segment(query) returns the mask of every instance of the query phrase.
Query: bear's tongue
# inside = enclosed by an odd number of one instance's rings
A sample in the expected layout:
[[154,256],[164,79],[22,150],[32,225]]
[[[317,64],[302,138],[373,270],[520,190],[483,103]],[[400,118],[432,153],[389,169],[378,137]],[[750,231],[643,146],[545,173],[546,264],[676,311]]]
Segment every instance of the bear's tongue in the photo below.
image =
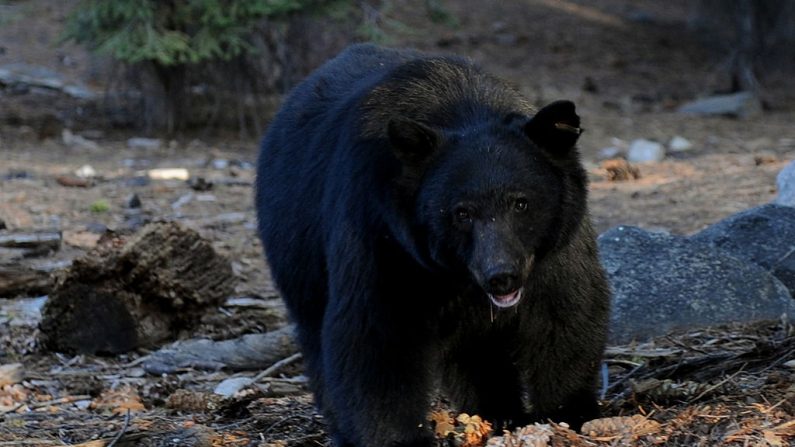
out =
[[521,297],[522,289],[517,289],[517,290],[505,295],[498,295],[488,294],[489,297],[494,304],[499,307],[504,308],[510,307],[518,303]]

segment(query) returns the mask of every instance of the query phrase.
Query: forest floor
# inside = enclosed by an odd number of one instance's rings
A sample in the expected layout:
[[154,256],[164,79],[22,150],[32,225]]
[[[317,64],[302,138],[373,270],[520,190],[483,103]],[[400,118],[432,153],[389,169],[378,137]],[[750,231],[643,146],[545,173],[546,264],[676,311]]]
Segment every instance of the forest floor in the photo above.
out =
[[[708,50],[689,24],[688,2],[601,0],[597,2],[532,0],[510,2],[463,0],[445,2],[458,25],[428,24],[418,0],[393,1],[390,13],[407,25],[391,44],[466,55],[513,83],[538,105],[560,98],[574,99],[587,130],[580,142],[590,176],[590,212],[599,233],[619,223],[687,235],[734,213],[769,202],[776,194],[775,176],[795,155],[795,89],[788,73],[771,71],[762,75],[764,112],[744,119],[685,116],[674,110],[685,101],[729,89],[728,56]],[[70,107],[62,98],[0,95],[0,218],[10,230],[61,228],[64,246],[46,260],[68,262],[93,248],[104,230],[134,231],[139,219],[178,221],[210,240],[218,252],[230,258],[239,281],[235,296],[254,298],[248,306],[228,303],[183,337],[229,338],[284,326],[286,317],[268,273],[255,232],[252,186],[257,142],[182,135],[155,149],[133,149],[124,142],[137,133],[106,129],[83,129],[97,147],[66,145],[60,135],[44,135],[29,116],[45,113],[49,103]],[[308,393],[299,387],[286,394],[262,383],[223,401],[212,397],[212,389],[233,372],[188,369],[172,375],[148,376],[138,365],[144,351],[114,357],[70,356],[46,352],[37,343],[37,300],[30,296],[0,300],[0,364],[22,363],[23,379],[0,384],[0,445],[165,446],[320,446],[328,443]],[[608,379],[602,402],[605,416],[642,416],[639,420],[616,420],[581,436],[555,424],[528,429],[528,445],[795,445],[795,339],[788,323],[773,322],[690,331],[641,344],[608,348]],[[74,79],[88,78],[89,60],[79,48],[52,44],[64,11],[59,2],[31,0],[7,3],[16,7],[44,8],[39,16],[0,17],[0,64],[24,61],[49,66]],[[688,139],[693,147],[658,162],[639,164],[639,179],[610,182],[598,156],[600,149],[644,138],[666,143],[677,135]],[[214,184],[210,190],[198,192],[181,180],[146,180],[147,171],[158,168],[182,168]],[[58,180],[89,164],[98,174],[88,187],[67,187]],[[282,369],[277,376],[289,383],[301,374],[300,362]],[[133,215],[127,206],[133,194],[141,201],[141,212]]]

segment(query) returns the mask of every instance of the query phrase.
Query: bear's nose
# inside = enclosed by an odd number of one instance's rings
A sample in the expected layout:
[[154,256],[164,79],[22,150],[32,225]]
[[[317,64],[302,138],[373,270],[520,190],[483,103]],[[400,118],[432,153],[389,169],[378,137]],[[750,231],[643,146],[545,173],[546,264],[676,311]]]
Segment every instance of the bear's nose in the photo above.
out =
[[511,268],[507,266],[500,266],[489,271],[487,277],[487,283],[489,288],[488,292],[497,295],[504,295],[515,291],[520,287],[518,274]]

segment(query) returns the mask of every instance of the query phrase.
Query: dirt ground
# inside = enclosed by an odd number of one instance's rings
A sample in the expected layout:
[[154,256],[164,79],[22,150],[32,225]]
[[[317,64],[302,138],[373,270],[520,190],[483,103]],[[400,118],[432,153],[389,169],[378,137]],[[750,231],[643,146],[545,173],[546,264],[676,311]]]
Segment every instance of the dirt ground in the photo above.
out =
[[[444,2],[459,25],[428,24],[418,0],[394,0],[388,13],[410,26],[394,33],[392,44],[466,55],[507,79],[538,104],[564,97],[576,101],[586,131],[579,145],[590,174],[590,211],[599,233],[620,223],[688,235],[733,213],[770,201],[776,195],[775,176],[795,155],[795,89],[787,73],[767,72],[761,75],[765,113],[747,119],[691,117],[674,112],[681,102],[729,88],[725,55],[706,49],[702,37],[688,27],[692,17],[686,0],[652,1],[459,0]],[[42,138],[37,121],[50,104],[66,109],[77,106],[62,98],[0,95],[0,217],[10,230],[58,228],[63,231],[64,248],[43,261],[71,260],[92,248],[103,231],[133,232],[145,221],[176,220],[196,230],[231,260],[240,281],[235,295],[275,304],[278,294],[270,280],[255,231],[252,189],[257,142],[187,135],[164,139],[160,149],[130,149],[125,141],[139,132],[88,128],[74,129],[97,143],[96,148],[65,145],[59,134]],[[145,375],[135,362],[145,351],[117,357],[69,356],[44,352],[36,345],[36,319],[21,310],[23,299],[0,299],[0,364],[23,363],[24,382],[0,385],[0,445],[313,446],[329,445],[306,391],[286,396],[266,387],[252,387],[242,394],[214,405],[207,393],[232,372],[185,371],[160,377]],[[581,436],[552,425],[548,445],[795,445],[795,370],[783,364],[795,358],[792,327],[784,323],[774,323],[699,331],[668,337],[643,345],[611,347],[608,353],[609,386],[602,401],[606,416],[640,415],[659,424],[642,433],[632,427]],[[0,65],[22,61],[48,66],[73,79],[102,87],[83,49],[53,43],[65,12],[74,2],[30,0],[0,3]],[[640,179],[609,182],[598,157],[600,149],[646,138],[666,143],[676,135],[688,139],[694,147],[658,162],[639,164]],[[204,336],[221,339],[278,328],[286,323],[280,306],[225,306],[184,337]],[[145,180],[148,169],[181,168],[214,184],[209,191],[196,191],[181,180]],[[98,172],[90,187],[65,187],[58,182],[58,176],[69,176],[86,164]],[[188,390],[198,404],[174,404],[176,390]],[[285,379],[300,377],[300,362],[279,373]],[[127,205],[134,194],[140,199],[142,212],[132,212]]]

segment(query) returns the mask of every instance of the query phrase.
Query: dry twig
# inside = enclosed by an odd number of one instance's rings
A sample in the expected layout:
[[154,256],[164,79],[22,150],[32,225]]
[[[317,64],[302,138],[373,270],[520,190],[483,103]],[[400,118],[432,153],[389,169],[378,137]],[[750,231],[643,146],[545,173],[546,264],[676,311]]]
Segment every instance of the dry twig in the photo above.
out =
[[114,447],[115,445],[121,438],[125,433],[129,427],[131,418],[131,413],[128,407],[126,414],[124,424],[121,429],[106,447]]

